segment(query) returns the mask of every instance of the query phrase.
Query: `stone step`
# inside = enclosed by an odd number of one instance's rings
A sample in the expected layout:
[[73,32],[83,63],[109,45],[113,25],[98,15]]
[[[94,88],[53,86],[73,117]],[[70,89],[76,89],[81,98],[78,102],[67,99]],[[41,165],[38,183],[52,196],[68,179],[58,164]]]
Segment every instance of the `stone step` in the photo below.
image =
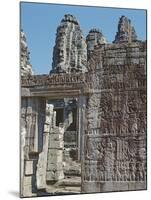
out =
[[65,190],[66,191],[74,193],[81,193],[81,186],[79,187],[70,187],[68,186],[64,188]]
[[64,172],[65,176],[76,176],[81,177],[81,171],[80,170],[76,170],[68,169],[70,170],[65,170]]
[[77,187],[77,186],[72,187],[70,186],[59,186],[55,187],[51,188],[53,187],[47,187],[46,191],[48,192],[46,193],[52,194],[56,194],[60,195],[63,194],[61,195],[66,194],[70,194],[68,193],[73,194],[71,193],[75,194],[79,193],[77,194],[81,193],[81,186]]
[[57,183],[58,186],[62,186],[77,187],[81,187],[81,177],[69,177],[71,178],[67,178],[62,180]]

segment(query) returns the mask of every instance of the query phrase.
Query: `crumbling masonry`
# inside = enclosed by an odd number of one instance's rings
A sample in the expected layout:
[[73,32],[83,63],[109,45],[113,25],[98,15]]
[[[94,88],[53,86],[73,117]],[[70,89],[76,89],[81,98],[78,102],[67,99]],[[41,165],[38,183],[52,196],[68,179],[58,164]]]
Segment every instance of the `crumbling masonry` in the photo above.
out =
[[64,16],[57,30],[56,39],[56,43],[54,47],[52,69],[48,75],[32,75],[32,70],[29,60],[28,52],[25,35],[21,31],[21,143],[21,196],[38,196],[55,194],[76,193],[84,193],[146,189],[146,90],[146,41],[142,41],[138,40],[134,27],[131,25],[131,21],[124,16],[120,18],[114,42],[109,44],[99,29],[91,29],[85,40],[79,24],[74,16],[68,14]]

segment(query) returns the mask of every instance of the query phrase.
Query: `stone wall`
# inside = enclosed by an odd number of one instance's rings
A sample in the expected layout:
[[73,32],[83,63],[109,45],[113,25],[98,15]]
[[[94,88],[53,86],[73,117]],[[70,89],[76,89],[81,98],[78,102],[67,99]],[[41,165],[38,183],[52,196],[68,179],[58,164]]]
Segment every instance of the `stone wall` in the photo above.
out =
[[[103,47],[96,48],[89,64],[92,73],[95,75],[88,99],[86,112],[87,126],[85,130],[84,143],[84,150],[82,184],[82,192],[97,192],[114,191],[129,190],[146,189],[146,43],[140,42],[132,43],[112,45],[106,45]],[[95,63],[93,62],[95,58]]]

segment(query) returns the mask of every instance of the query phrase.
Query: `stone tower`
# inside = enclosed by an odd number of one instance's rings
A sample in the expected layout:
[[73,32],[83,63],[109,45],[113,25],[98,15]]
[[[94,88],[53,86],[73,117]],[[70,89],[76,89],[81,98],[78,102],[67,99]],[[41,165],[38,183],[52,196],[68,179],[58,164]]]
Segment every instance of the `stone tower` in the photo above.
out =
[[49,73],[62,73],[81,72],[86,72],[87,70],[86,66],[87,62],[87,47],[86,42],[85,40],[79,24],[75,17],[69,14],[68,14],[66,15],[65,15],[61,22],[60,26],[57,28],[56,41],[54,48],[53,54],[53,58],[52,69]]
[[21,75],[24,76],[28,75],[32,75],[33,71],[32,73],[32,67],[29,61],[29,53],[30,55],[28,48],[25,34],[21,29],[20,42],[20,59],[21,71]]
[[114,43],[132,42],[136,41],[137,40],[137,36],[134,28],[131,24],[131,20],[124,16],[121,16],[119,20],[118,26],[118,30],[116,34],[115,39],[113,42]]
[[107,41],[105,37],[103,36],[102,32],[98,29],[91,29],[89,32],[89,33],[86,38],[87,46],[88,60],[90,56],[90,53],[94,50],[94,46],[107,43]]

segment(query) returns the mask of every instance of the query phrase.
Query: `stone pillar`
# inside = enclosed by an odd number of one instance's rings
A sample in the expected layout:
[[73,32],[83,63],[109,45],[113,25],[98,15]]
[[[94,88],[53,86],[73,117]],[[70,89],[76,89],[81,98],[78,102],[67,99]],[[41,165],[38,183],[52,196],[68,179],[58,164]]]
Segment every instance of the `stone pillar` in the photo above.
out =
[[36,195],[36,189],[37,191],[36,182],[36,165],[38,161],[38,153],[40,152],[42,144],[41,145],[42,141],[40,136],[42,135],[42,130],[44,125],[43,120],[43,118],[45,111],[43,108],[45,104],[45,99],[41,98],[27,97],[26,98],[22,98],[21,111],[21,186],[20,184],[21,188],[20,187],[21,193],[21,197],[37,196]]
[[46,178],[47,182],[51,184],[64,178],[63,167],[63,152],[64,144],[63,140],[64,132],[64,127],[60,125],[59,127],[55,127],[50,130],[49,139],[48,151],[47,166]]
[[46,115],[44,127],[43,138],[43,151],[39,154],[39,158],[38,160],[36,176],[37,184],[37,188],[40,189],[45,189],[46,187],[46,177],[47,161],[48,148],[49,136],[50,128],[52,128],[53,118],[53,105],[46,104]]
[[23,119],[23,115],[25,115],[25,111],[23,108],[21,111],[21,130],[20,128],[21,134],[20,142],[21,148],[21,158],[19,159],[21,159],[20,163],[21,161],[20,169],[21,167],[20,172],[21,173],[20,176],[21,180],[20,189],[20,195],[23,196],[24,194],[23,189],[24,191],[24,156],[25,140],[26,133],[25,124],[25,120]]
[[78,106],[78,160],[80,160],[84,157],[83,153],[85,152],[83,152],[84,146],[83,142],[84,132],[86,122],[85,119],[86,121],[85,113],[86,97],[82,95],[80,97],[79,95]]

